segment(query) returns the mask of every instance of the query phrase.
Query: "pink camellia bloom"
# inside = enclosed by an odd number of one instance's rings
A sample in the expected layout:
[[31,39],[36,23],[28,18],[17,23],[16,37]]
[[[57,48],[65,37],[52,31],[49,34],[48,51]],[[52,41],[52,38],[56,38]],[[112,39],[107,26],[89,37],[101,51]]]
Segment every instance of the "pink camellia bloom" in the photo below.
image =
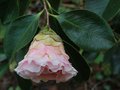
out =
[[68,60],[69,60],[69,56],[65,53],[63,44],[60,37],[54,32],[50,29],[51,30],[46,30],[46,27],[44,31],[43,29],[38,35],[36,35],[30,47],[28,52],[25,56],[23,60],[20,62],[15,70],[20,76],[26,79],[30,79],[34,82],[39,83],[42,79],[42,81],[55,80],[57,81],[55,82],[64,82],[70,79],[77,74],[77,70],[74,68],[73,68],[71,64]]

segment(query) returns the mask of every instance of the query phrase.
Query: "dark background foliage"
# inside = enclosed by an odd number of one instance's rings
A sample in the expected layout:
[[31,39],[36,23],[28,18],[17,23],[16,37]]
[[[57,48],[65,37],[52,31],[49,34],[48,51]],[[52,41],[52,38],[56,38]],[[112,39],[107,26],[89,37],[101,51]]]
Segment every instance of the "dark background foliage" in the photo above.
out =
[[63,40],[66,52],[70,57],[70,61],[72,64],[79,72],[77,76],[69,81],[65,83],[61,83],[57,84],[53,81],[50,81],[46,83],[42,82],[40,84],[36,84],[30,81],[31,80],[26,80],[18,76],[13,70],[16,66],[18,62],[22,60],[27,51],[30,44],[33,38],[44,24],[46,19],[45,15],[41,15],[39,12],[43,9],[43,4],[41,0],[1,0],[0,3],[0,90],[120,90],[120,41],[120,4],[120,0],[48,0],[52,7],[50,11],[51,14],[55,14],[50,16],[50,26]]

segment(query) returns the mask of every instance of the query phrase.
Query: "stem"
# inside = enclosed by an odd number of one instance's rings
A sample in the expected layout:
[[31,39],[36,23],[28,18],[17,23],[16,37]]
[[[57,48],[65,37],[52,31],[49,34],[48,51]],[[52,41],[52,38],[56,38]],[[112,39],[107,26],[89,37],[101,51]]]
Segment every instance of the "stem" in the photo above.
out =
[[48,0],[46,0],[46,2],[50,10],[52,9],[52,7],[50,3],[49,4]]
[[80,0],[80,9],[83,10],[84,8],[84,0]]
[[47,26],[50,27],[49,20],[49,13],[47,7],[46,0],[43,0],[45,12],[46,12],[47,22]]

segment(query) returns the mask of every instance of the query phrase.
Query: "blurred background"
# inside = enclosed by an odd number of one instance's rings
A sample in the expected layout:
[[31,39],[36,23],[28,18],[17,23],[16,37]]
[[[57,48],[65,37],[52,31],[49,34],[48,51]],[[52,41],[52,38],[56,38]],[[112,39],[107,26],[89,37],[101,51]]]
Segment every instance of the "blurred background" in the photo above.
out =
[[[110,49],[106,52],[100,52],[80,50],[80,52],[84,57],[90,66],[91,68],[91,75],[88,81],[86,82],[79,83],[75,80],[73,79],[65,83],[61,83],[57,84],[53,81],[50,81],[46,83],[44,82],[42,82],[39,84],[32,83],[32,89],[30,90],[120,90],[120,44],[116,45],[114,47]],[[3,41],[5,33],[5,28],[0,25],[0,64],[0,90],[21,90],[18,84],[18,82],[16,78],[16,74],[15,73],[11,73],[8,68],[8,64],[6,63],[7,59],[3,49]],[[84,2],[83,0],[62,0],[61,5],[60,3],[59,13],[61,13],[73,10],[80,9],[82,10],[85,9]],[[115,17],[108,21],[109,26],[110,25],[114,32],[115,36],[115,37],[119,42],[120,34],[120,11]],[[32,1],[29,6],[29,7],[26,12],[28,13],[26,14],[31,14],[39,12],[43,7],[43,6],[40,2],[40,0],[32,0]],[[23,82],[24,85],[29,83],[30,82],[26,83]],[[19,76],[18,78],[20,78]]]

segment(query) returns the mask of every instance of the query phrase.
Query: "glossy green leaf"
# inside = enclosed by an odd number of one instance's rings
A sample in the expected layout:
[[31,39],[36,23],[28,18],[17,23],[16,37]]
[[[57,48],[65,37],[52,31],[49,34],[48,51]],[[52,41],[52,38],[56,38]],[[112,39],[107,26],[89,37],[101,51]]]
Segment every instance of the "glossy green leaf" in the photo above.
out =
[[114,36],[111,29],[105,21],[94,13],[90,12],[91,11],[81,10],[78,10],[69,12],[56,16],[55,16],[59,22],[62,28],[65,33],[77,46],[86,50],[105,50],[111,48],[114,44],[115,43]]
[[109,20],[113,18],[118,12],[120,9],[120,0],[85,0],[85,9],[92,11],[103,17],[107,20]]
[[104,59],[105,63],[109,64],[112,69],[113,74],[118,75],[120,74],[120,43],[117,44],[112,48],[106,52]]
[[8,57],[11,57],[11,55],[17,52],[31,41],[34,36],[36,32],[38,27],[38,23],[40,14],[36,14],[38,15],[29,15],[21,17],[12,22],[7,33],[6,34],[5,40],[4,41],[4,45],[5,51]]
[[68,42],[74,47],[78,50],[79,50],[79,47],[74,44],[67,36],[63,31],[61,27],[56,18],[52,17],[50,17],[50,26],[62,39],[63,40]]
[[74,78],[78,80],[76,81],[84,81],[89,79],[90,73],[90,69],[88,65],[84,59],[80,54],[74,47],[69,44],[65,42],[64,43],[64,44],[66,52],[70,57],[69,61],[71,62],[73,66],[78,72],[77,76]]

